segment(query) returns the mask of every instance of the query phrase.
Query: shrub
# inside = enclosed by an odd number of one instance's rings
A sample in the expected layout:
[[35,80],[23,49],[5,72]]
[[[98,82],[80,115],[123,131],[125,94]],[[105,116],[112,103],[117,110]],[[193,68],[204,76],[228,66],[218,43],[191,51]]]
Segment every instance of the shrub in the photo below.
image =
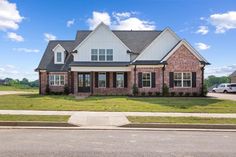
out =
[[141,96],[145,96],[147,94],[145,92],[141,92]]
[[198,93],[197,92],[194,92],[193,91],[192,96],[197,97],[198,95]]
[[183,96],[184,93],[183,92],[179,92],[178,94],[179,96]]
[[171,96],[175,96],[177,94],[175,92],[171,92]]
[[161,93],[159,92],[155,92],[155,93],[156,96],[160,96]]
[[163,86],[163,96],[169,96],[169,88],[165,83]]
[[207,85],[205,84],[204,83],[202,91],[201,96],[206,96],[208,92]]
[[152,96],[153,93],[152,92],[148,92],[148,95],[151,96]]
[[67,84],[64,86],[64,93],[67,95],[69,95],[70,91],[69,92],[69,88]]
[[132,92],[134,96],[137,96],[139,93],[138,88],[136,84],[134,84],[132,88]]
[[184,95],[187,97],[191,96],[190,95],[189,91],[188,93],[187,91]]
[[48,84],[46,86],[46,94],[48,94],[48,96],[51,92]]

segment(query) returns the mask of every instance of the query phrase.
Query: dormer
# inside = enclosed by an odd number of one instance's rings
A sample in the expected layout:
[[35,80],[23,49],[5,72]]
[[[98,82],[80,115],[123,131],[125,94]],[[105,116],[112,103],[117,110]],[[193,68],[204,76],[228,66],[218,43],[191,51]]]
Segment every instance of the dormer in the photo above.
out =
[[54,53],[54,64],[64,64],[65,56],[65,50],[59,43],[57,46],[52,49],[52,50]]

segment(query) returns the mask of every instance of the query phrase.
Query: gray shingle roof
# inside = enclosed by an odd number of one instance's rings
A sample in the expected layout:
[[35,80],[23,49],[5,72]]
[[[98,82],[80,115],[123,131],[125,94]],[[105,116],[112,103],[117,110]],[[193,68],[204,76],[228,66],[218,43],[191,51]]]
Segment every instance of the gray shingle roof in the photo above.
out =
[[[76,37],[75,40],[57,40],[49,41],[48,45],[46,49],[38,67],[36,70],[43,69],[41,70],[53,71],[57,72],[58,71],[66,71],[69,69],[69,65],[73,62],[73,57],[71,53],[92,31],[87,30],[83,30],[81,31],[77,31]],[[146,47],[159,35],[160,35],[161,31],[112,31],[132,52],[139,53]],[[54,56],[52,49],[59,44],[67,51],[66,57],[65,64],[54,64],[54,59],[53,54]]]
[[111,67],[109,66],[115,67],[120,66],[118,67],[123,66],[127,66],[131,63],[129,62],[91,62],[82,61],[78,62],[73,62],[69,65],[72,66],[83,66],[85,67],[90,66],[105,67]]
[[235,71],[230,75],[228,76],[230,77],[236,77],[236,71]]

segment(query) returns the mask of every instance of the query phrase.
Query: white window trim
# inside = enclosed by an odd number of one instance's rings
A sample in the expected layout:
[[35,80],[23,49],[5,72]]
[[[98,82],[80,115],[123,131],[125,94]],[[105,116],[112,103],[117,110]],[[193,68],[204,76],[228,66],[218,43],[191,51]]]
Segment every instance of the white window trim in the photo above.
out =
[[[106,72],[99,72],[98,75],[98,88],[106,88],[106,82],[107,84],[106,76]],[[100,87],[99,84],[99,74],[105,74],[105,87]]]
[[[117,72],[116,75],[116,88],[124,88],[124,72]],[[123,74],[123,87],[117,87],[117,75],[119,74]]]
[[[152,79],[151,72],[143,72],[142,75],[142,88],[147,88],[151,88],[152,86]],[[143,84],[143,74],[150,74],[150,86],[146,86],[144,87]]]
[[[55,51],[54,54],[54,63],[57,64],[64,64],[64,52],[59,51]],[[61,62],[58,62],[57,59],[57,54],[60,53],[61,53],[61,60],[62,58]]]
[[[111,48],[106,48],[108,49],[102,48],[98,48],[96,49],[97,48],[92,48],[90,53],[90,57],[92,62],[113,62],[114,60],[114,50]],[[99,58],[100,54],[99,56],[99,51],[100,49],[104,49],[105,51],[105,60],[100,60]],[[92,60],[92,49],[95,49],[97,50],[97,60]],[[107,50],[110,49],[112,50],[112,60],[107,60]]]
[[[60,86],[65,86],[65,75],[59,74],[49,74],[49,86]],[[55,84],[56,80],[56,76],[59,76],[59,84],[57,85]],[[61,76],[64,76],[64,84],[62,85],[61,82]],[[50,77],[53,76],[53,84],[51,85],[51,84],[50,81],[51,83]]]
[[[174,88],[192,88],[192,73],[190,72],[174,72],[174,74],[177,73],[181,73],[181,82],[181,87],[179,87],[175,86],[175,85],[174,83]],[[184,80],[190,80],[190,86],[188,87],[184,87],[183,84]],[[190,75],[190,79],[184,79],[183,77],[183,73],[189,73]],[[180,79],[175,79],[174,77],[174,82],[176,80],[180,80]]]

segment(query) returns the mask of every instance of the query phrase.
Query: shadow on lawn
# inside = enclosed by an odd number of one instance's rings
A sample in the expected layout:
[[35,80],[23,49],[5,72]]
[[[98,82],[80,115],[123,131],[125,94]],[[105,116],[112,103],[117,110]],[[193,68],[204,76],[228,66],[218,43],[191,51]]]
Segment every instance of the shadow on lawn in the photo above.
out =
[[207,106],[213,104],[219,103],[223,101],[223,100],[216,99],[202,98],[181,98],[165,97],[162,97],[158,98],[146,98],[148,99],[142,98],[130,98],[131,100],[136,101],[148,103],[153,105],[157,105],[166,106],[178,109],[186,109],[190,108],[194,106]]

